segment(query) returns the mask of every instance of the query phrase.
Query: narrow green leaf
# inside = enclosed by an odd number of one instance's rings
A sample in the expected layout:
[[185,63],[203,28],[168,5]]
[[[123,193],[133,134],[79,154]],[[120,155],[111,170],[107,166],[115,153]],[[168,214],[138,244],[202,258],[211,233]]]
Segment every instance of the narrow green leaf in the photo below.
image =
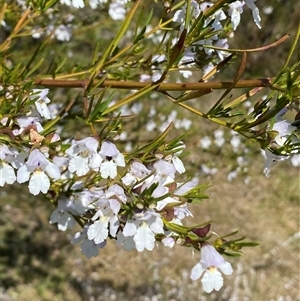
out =
[[242,242],[238,243],[236,243],[234,244],[240,247],[254,247],[260,245],[258,242]]
[[88,111],[89,113],[88,117],[89,115],[88,121],[91,122],[95,120],[95,118],[99,118],[101,117],[104,110],[106,110],[114,94],[114,92],[111,93],[107,100],[103,101],[103,99],[105,92],[109,88],[106,88],[106,89],[102,91],[100,96],[98,99],[93,111],[91,111],[92,109],[92,103],[90,106]]
[[110,44],[105,52],[99,61],[94,68],[92,76],[94,76],[99,73],[99,70],[101,70],[106,61],[113,53],[120,41],[124,36],[136,12],[136,11],[140,4],[141,0],[137,0],[132,7],[125,19],[121,27],[113,40]]
[[172,231],[178,234],[183,235],[187,235],[189,231],[188,230],[188,229],[183,226],[170,222],[164,220],[164,223],[167,228]]
[[105,115],[118,109],[123,106],[132,102],[138,98],[157,88],[160,85],[158,84],[150,84],[139,90],[139,91],[132,94],[119,101],[112,106],[106,109],[103,113],[103,115]]

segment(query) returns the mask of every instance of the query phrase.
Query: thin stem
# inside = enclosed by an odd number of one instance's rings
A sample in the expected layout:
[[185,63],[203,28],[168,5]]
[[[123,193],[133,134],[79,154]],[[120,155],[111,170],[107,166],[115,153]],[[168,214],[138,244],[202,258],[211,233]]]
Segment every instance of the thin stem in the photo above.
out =
[[[213,89],[227,89],[232,86],[232,81],[220,81],[216,82],[207,82],[185,83],[160,83],[155,90],[160,91],[185,91],[190,90]],[[52,87],[77,88],[83,88],[90,82],[87,80],[67,80],[45,79],[36,79],[33,84],[37,86]],[[98,81],[95,80],[93,84],[100,88],[107,87],[118,89],[126,89],[139,90],[144,88],[154,83],[149,82],[120,81],[116,80],[104,80],[101,84],[97,85]],[[232,88],[244,88],[267,87],[276,90],[281,90],[281,89],[270,85],[270,81],[273,78],[264,78],[262,79],[239,80]]]
[[[202,45],[203,48],[205,48],[217,50],[224,51],[232,53],[241,52],[246,52],[248,53],[253,52],[257,52],[266,50],[277,46],[283,42],[288,38],[291,36],[288,34],[285,35],[275,42],[261,47],[250,49],[235,49],[229,48],[225,49],[225,48],[208,45]],[[295,39],[295,40],[297,44],[297,39]]]
[[[289,51],[288,55],[282,68],[283,69],[285,69],[287,67],[290,60],[298,44],[298,48],[299,47],[298,43],[300,35],[300,25],[299,23],[296,34],[291,47]],[[299,48],[298,49],[299,51]]]

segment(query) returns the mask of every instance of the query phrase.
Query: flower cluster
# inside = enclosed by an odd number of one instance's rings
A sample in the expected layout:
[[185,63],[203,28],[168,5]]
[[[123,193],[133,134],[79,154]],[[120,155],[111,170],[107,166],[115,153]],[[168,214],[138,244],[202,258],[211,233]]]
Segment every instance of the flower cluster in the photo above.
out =
[[[175,175],[185,173],[185,166],[179,157],[185,146],[182,142],[169,143],[167,153],[154,151],[145,163],[141,159],[133,158],[128,161],[112,141],[105,139],[100,141],[94,137],[87,137],[80,140],[73,140],[69,142],[62,142],[58,134],[53,132],[44,135],[43,121],[55,118],[49,106],[48,89],[41,90],[35,89],[28,97],[27,115],[14,118],[10,120],[4,117],[1,121],[3,126],[12,128],[11,135],[21,143],[18,149],[5,144],[0,144],[0,185],[19,183],[28,183],[29,192],[35,196],[41,193],[46,194],[56,206],[50,217],[50,224],[57,224],[59,230],[64,231],[71,229],[78,223],[82,226],[82,231],[75,233],[71,243],[80,243],[82,252],[89,258],[98,255],[100,249],[105,247],[108,239],[112,239],[120,246],[129,251],[134,249],[140,252],[145,250],[152,251],[158,241],[165,246],[171,248],[178,244],[185,244],[190,240],[184,227],[183,222],[185,218],[192,215],[188,208],[188,199],[201,192],[202,188],[195,179],[184,182],[178,182]],[[221,287],[219,282],[212,287],[217,290]],[[192,273],[192,280],[196,278],[194,269]],[[198,238],[205,241],[205,235]],[[206,247],[202,247],[204,255]],[[204,290],[208,284],[204,283]]]
[[[226,20],[228,15],[230,17],[233,31],[235,31],[240,22],[243,9],[245,5],[252,10],[253,17],[256,24],[261,29],[259,11],[255,4],[255,0],[246,0],[244,1],[236,1],[229,4],[227,15],[225,13],[223,9],[219,9],[213,14],[207,18],[204,22],[203,28],[209,32],[208,36],[201,39],[196,39],[191,46],[186,49],[184,55],[181,59],[179,67],[185,78],[192,76],[192,71],[187,70],[197,58],[200,52],[203,51],[206,57],[211,57],[216,53],[218,57],[215,61],[216,63],[228,55],[227,48],[229,48],[228,43],[228,38],[220,37],[220,33],[224,33],[222,22]],[[199,3],[194,0],[192,0],[190,4],[190,20],[191,24],[198,18],[200,14],[205,12],[215,4],[211,2],[203,2]],[[190,24],[185,24],[187,5],[181,9],[176,11],[173,18],[173,21],[181,24],[180,27],[182,31],[185,26],[189,27]],[[210,59],[210,64],[202,66],[205,75],[207,73],[214,67]],[[213,46],[222,48],[225,50],[215,50],[206,46]],[[232,32],[227,35],[232,37],[233,33]]]

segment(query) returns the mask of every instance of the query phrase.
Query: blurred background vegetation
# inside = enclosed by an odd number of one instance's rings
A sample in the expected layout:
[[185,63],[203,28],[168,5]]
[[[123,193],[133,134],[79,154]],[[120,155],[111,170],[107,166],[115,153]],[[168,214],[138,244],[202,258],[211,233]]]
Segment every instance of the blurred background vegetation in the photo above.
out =
[[[117,247],[110,241],[97,258],[85,259],[78,246],[70,244],[71,233],[57,231],[56,225],[49,225],[49,217],[54,208],[42,195],[34,197],[21,185],[7,186],[1,190],[0,214],[1,234],[1,249],[0,266],[1,288],[0,295],[2,301],[55,300],[89,301],[112,300],[157,301],[161,300],[188,301],[204,300],[233,301],[255,300],[260,301],[300,301],[299,222],[299,167],[293,167],[290,161],[278,162],[272,167],[270,179],[263,175],[264,159],[258,145],[244,140],[235,148],[233,141],[234,134],[175,106],[160,96],[154,94],[123,110],[137,116],[124,121],[125,136],[121,137],[125,148],[140,140],[150,139],[148,122],[151,117],[156,125],[151,134],[159,133],[160,125],[175,121],[173,135],[186,134],[185,142],[190,153],[183,158],[188,171],[187,176],[197,177],[203,183],[208,182],[213,185],[208,191],[210,198],[200,205],[190,208],[198,222],[214,219],[212,230],[220,234],[238,230],[249,239],[260,242],[260,246],[252,249],[245,249],[242,258],[229,259],[234,269],[234,275],[226,277],[224,287],[219,293],[203,294],[201,282],[188,280],[190,271],[199,258],[198,254],[193,255],[191,250],[179,247],[170,250],[160,245],[152,252],[127,252]],[[64,68],[67,72],[83,70],[91,59],[96,42],[104,49],[117,25],[109,18],[106,6],[92,11],[89,7],[78,11],[78,16],[71,23],[76,26],[70,42],[51,41],[52,50],[48,46],[39,55],[45,59],[39,69],[48,74],[57,69],[62,61],[66,60]],[[257,4],[262,18],[262,29],[258,29],[252,20],[251,11],[246,9],[242,16],[242,21],[230,43],[233,48],[255,48],[270,43],[287,33],[294,35],[299,21],[299,1],[259,0]],[[287,40],[284,44],[261,53],[254,53],[248,56],[246,72],[242,78],[258,78],[275,75],[282,65],[291,42]],[[14,65],[21,58],[26,62],[40,43],[29,35],[12,43],[13,53],[10,59]],[[83,93],[79,90],[51,89],[51,99],[64,102],[73,97],[80,103]],[[74,11],[66,6],[52,12],[52,22],[67,22]],[[115,78],[137,79],[139,75],[139,67],[128,73],[128,78],[124,78],[125,68],[135,68],[129,65],[121,69],[119,74],[114,74]],[[73,132],[77,127],[76,138],[84,137],[87,130],[78,130],[78,123],[70,122],[66,132]],[[16,10],[7,15],[6,24],[14,23],[18,16],[18,1],[7,1],[16,5]],[[201,106],[211,106],[218,95],[213,93],[199,101]],[[221,129],[225,142],[223,146],[217,146],[215,139]],[[216,77],[231,79],[234,66]],[[202,138],[210,139],[211,145],[205,150]],[[261,93],[251,100],[253,104],[265,94]],[[1,34],[3,39],[9,28],[2,27]],[[41,17],[40,24],[47,26],[47,18]],[[245,162],[242,167],[236,162],[240,156]],[[145,4],[147,8],[155,5],[150,1]],[[272,13],[267,14],[269,6],[273,8]],[[160,17],[161,11],[154,11]],[[152,109],[154,116],[148,116]],[[76,105],[73,114],[77,114]]]

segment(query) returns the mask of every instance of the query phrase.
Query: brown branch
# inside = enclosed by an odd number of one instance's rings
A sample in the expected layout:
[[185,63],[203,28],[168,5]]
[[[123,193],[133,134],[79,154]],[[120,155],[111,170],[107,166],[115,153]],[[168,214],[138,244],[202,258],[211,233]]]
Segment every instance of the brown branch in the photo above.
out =
[[[158,91],[185,91],[190,90],[213,89],[243,88],[266,87],[277,90],[281,88],[273,87],[270,82],[271,78],[264,78],[262,79],[238,80],[232,88],[233,82],[229,81],[209,82],[183,83],[162,83],[155,89]],[[36,86],[53,87],[76,88],[85,88],[89,81],[90,80],[67,80],[45,79],[37,79],[33,82]],[[97,87],[109,87],[119,89],[124,89],[139,90],[151,84],[150,82],[116,81],[118,80],[105,80]],[[97,81],[94,81],[94,84],[97,85]]]

